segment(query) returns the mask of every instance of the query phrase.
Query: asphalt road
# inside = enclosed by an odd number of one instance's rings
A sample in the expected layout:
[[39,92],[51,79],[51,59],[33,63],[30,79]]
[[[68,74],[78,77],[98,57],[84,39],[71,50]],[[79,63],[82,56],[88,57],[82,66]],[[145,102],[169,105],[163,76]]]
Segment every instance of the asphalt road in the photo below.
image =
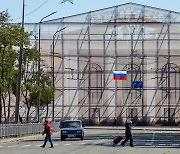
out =
[[135,147],[129,147],[129,142],[123,147],[119,144],[115,147],[112,146],[112,142],[113,138],[119,134],[124,135],[124,130],[112,129],[100,129],[85,129],[85,137],[83,141],[76,139],[68,139],[65,141],[61,141],[59,133],[54,133],[52,137],[53,138],[54,148],[49,148],[50,144],[48,142],[45,148],[40,147],[43,143],[44,136],[39,135],[33,138],[28,138],[28,137],[23,140],[16,141],[14,142],[0,143],[0,154],[120,154],[118,153],[127,154],[180,154],[180,135],[179,131],[165,131],[137,130],[133,130],[133,135],[134,143]]

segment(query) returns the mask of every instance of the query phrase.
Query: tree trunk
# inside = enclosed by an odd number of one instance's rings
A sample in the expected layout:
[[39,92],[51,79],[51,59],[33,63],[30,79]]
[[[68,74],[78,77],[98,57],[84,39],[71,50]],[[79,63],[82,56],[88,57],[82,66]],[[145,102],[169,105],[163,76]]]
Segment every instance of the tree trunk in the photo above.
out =
[[27,111],[26,122],[29,123],[29,118],[30,108],[32,107],[28,107],[27,105]]
[[11,80],[9,76],[9,81],[8,86],[9,84],[8,89],[8,99],[9,97],[8,104],[8,112],[7,115],[8,113],[7,118],[7,123],[10,123],[10,116],[11,102],[11,85],[10,87],[11,83]]
[[19,113],[19,119],[20,123],[24,123],[23,122],[22,118]]
[[[2,57],[1,61],[2,59],[1,63],[2,62],[1,68],[2,68],[1,72],[2,71],[1,75],[2,83],[3,87],[4,85],[4,79],[3,81],[4,75],[4,58],[5,48],[4,46]],[[3,90],[0,94],[1,100],[1,106],[0,104],[1,108],[0,106],[1,110],[0,113],[1,111],[0,117],[1,115],[1,119],[0,121],[2,124],[2,105],[4,105],[4,114],[5,112],[5,105],[3,95]]]
[[11,97],[10,88],[8,91],[9,102],[8,103],[8,110],[7,123],[9,123],[10,119],[10,115],[11,101]]
[[2,94],[3,105],[4,109],[4,123],[6,123],[7,122],[6,117],[6,105],[4,95]]
[[49,117],[48,116],[48,112],[49,108],[48,107],[48,103],[47,105],[47,109],[45,118]]
[[2,103],[1,94],[1,90],[0,92],[0,124],[2,124]]

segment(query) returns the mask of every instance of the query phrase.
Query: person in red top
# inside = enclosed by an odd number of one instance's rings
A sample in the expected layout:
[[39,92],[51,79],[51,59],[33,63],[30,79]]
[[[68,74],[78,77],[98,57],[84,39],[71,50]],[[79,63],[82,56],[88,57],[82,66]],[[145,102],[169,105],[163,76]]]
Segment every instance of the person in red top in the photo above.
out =
[[44,144],[40,147],[45,148],[47,141],[48,139],[51,145],[50,148],[53,148],[54,147],[52,141],[51,137],[52,133],[52,128],[48,120],[49,119],[45,119],[44,126],[44,130],[42,134],[42,135],[46,134],[46,136],[44,140]]

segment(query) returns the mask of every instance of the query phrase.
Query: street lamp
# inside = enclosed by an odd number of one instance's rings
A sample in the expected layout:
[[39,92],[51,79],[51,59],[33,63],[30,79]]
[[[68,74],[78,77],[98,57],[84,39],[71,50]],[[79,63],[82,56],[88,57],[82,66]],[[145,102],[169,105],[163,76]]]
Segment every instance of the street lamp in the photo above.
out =
[[[53,77],[52,75],[53,84],[53,88],[55,92],[55,88],[54,77],[54,56],[55,42],[54,41],[57,33],[60,32],[66,28],[66,27],[63,28],[55,32],[53,36],[53,40],[52,49],[53,49],[52,54],[53,54],[52,57],[53,69],[52,67],[53,74],[52,72]],[[53,97],[53,101],[52,114],[52,120],[54,123],[54,106],[55,108],[54,101],[54,94]]]
[[[41,41],[40,43],[41,39],[40,37],[41,37],[40,31],[41,33],[41,24],[44,19],[56,13],[58,13],[56,12],[58,11],[54,12],[42,18],[39,23],[39,53],[40,55],[41,45],[40,47],[41,43]],[[40,59],[39,57],[38,66],[38,86],[40,86]],[[40,99],[39,97],[37,106],[38,118],[38,122],[40,122],[39,111],[40,103]]]

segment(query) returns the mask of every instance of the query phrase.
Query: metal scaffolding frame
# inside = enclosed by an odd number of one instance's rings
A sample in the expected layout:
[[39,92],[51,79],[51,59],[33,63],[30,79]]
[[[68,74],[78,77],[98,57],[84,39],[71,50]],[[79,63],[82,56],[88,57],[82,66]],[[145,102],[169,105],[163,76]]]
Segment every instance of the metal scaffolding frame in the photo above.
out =
[[[125,4],[99,10],[58,19],[47,21],[41,23],[41,56],[43,60],[41,65],[51,77],[54,72],[55,92],[54,109],[51,105],[49,117],[55,116],[54,120],[76,118],[81,119],[88,124],[95,124],[108,125],[113,124],[115,117],[120,125],[129,118],[136,124],[154,124],[158,123],[171,125],[180,123],[180,63],[178,59],[180,58],[180,13],[175,12],[132,3]],[[113,70],[123,70],[127,71],[127,81],[117,81],[113,80]],[[38,24],[25,23],[25,31],[33,31],[34,36],[38,36]],[[133,82],[138,82],[143,83],[143,87],[133,87]],[[37,44],[38,40],[31,38],[31,41]],[[58,35],[53,39],[53,35],[59,30]],[[59,31],[62,27],[68,27],[62,31]],[[43,117],[46,107],[40,115]],[[54,47],[52,52],[52,44],[54,41]],[[32,115],[34,113],[32,108]]]

